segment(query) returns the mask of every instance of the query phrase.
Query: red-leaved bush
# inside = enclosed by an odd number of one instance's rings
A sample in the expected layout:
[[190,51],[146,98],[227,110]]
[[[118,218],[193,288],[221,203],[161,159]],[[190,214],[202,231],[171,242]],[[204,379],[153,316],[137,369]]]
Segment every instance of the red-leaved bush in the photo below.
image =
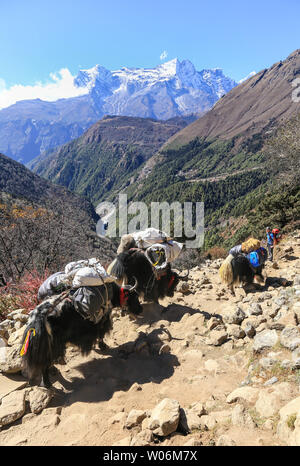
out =
[[38,303],[37,300],[37,295],[40,285],[47,279],[48,274],[46,270],[43,275],[39,274],[36,269],[32,271],[25,273],[18,284],[15,287],[15,291],[19,296],[19,302],[20,308],[23,308],[29,311],[35,308]]
[[5,319],[7,314],[19,308],[26,309],[27,313],[38,305],[37,298],[38,289],[48,276],[49,274],[47,270],[41,275],[36,269],[30,272],[26,272],[20,280],[15,283],[11,281],[4,287],[0,287],[0,321]]

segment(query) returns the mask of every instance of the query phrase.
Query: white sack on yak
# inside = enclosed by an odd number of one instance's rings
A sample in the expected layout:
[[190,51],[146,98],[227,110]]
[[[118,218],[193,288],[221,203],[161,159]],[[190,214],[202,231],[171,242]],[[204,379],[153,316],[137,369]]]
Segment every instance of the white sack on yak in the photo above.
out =
[[181,243],[171,240],[164,244],[156,243],[146,249],[146,255],[154,267],[158,269],[162,269],[169,263],[174,261],[178,257],[181,252],[184,245]]
[[72,288],[78,288],[84,286],[100,286],[104,283],[115,281],[115,277],[110,276],[106,271],[97,258],[92,258],[88,260],[83,260],[69,263],[65,268],[65,272],[70,282],[72,279]]
[[68,286],[65,273],[60,271],[55,273],[50,276],[43,282],[38,291],[38,300],[41,301],[48,297],[55,295],[60,293],[68,288]]
[[144,249],[149,247],[157,243],[163,243],[167,241],[171,240],[171,237],[164,232],[151,227],[142,231],[138,231],[133,233],[131,233],[131,235],[134,239],[136,243],[138,248]]

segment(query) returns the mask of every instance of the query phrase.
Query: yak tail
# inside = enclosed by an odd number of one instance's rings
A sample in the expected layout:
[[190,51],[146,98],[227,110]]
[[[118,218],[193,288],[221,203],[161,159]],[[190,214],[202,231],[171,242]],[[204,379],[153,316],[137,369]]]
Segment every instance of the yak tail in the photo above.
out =
[[107,271],[109,274],[115,277],[119,280],[123,279],[125,276],[125,260],[128,254],[126,252],[118,255],[110,265],[108,266]]
[[234,277],[232,265],[233,255],[230,254],[224,261],[221,266],[219,270],[219,275],[221,279],[222,283],[229,285],[233,284],[234,280]]
[[47,315],[49,310],[49,303],[43,303],[34,310],[29,320],[23,335],[20,352],[23,360],[23,366],[29,379],[30,380],[42,372],[46,368],[50,366],[52,362],[52,334],[51,327],[47,319]]

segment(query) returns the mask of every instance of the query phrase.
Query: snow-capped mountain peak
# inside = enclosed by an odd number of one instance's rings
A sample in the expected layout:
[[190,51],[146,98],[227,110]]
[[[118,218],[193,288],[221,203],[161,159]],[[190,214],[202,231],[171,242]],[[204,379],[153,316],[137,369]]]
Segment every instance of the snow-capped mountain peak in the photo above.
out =
[[102,66],[98,64],[90,69],[84,70],[80,70],[78,74],[74,80],[74,84],[78,87],[87,87],[89,91],[98,84],[96,83],[102,81],[109,82],[112,76],[111,72]]
[[[24,100],[0,111],[0,143],[2,140],[2,151],[8,155],[25,161],[56,145],[60,145],[79,136],[86,129],[105,115],[113,115],[148,118],[160,120],[167,120],[171,118],[190,115],[199,116],[210,109],[221,96],[237,84],[224,75],[221,69],[206,69],[198,72],[193,63],[186,59],[181,61],[176,57],[151,68],[136,68],[124,67],[111,71],[98,64],[88,69],[81,69],[74,79],[70,73],[66,76],[67,84],[72,87],[72,95],[69,97],[61,92],[58,100]],[[23,133],[23,143],[17,142],[17,135]],[[7,126],[7,121],[14,123]]]
[[220,68],[197,71],[191,61],[187,59],[180,61],[177,57],[153,68],[133,68],[123,67],[118,70],[110,71],[98,64],[90,69],[80,71],[74,81],[76,86],[85,87],[94,100],[97,108],[107,114],[149,117],[163,119],[194,113],[199,114],[207,110],[223,95],[236,85],[234,81],[224,75]]

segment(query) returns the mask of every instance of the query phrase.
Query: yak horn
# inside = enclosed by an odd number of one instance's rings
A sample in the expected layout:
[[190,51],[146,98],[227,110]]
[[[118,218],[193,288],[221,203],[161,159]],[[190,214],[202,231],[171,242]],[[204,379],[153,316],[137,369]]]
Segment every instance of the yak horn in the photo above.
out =
[[181,277],[178,273],[178,277],[182,280],[188,278],[190,270],[189,271],[189,267],[187,270],[188,270],[186,275],[182,276]]
[[130,290],[128,291],[133,291],[137,288],[138,284],[138,282],[135,276],[134,275],[135,284],[133,285],[123,285],[122,283],[122,288],[125,289]]

